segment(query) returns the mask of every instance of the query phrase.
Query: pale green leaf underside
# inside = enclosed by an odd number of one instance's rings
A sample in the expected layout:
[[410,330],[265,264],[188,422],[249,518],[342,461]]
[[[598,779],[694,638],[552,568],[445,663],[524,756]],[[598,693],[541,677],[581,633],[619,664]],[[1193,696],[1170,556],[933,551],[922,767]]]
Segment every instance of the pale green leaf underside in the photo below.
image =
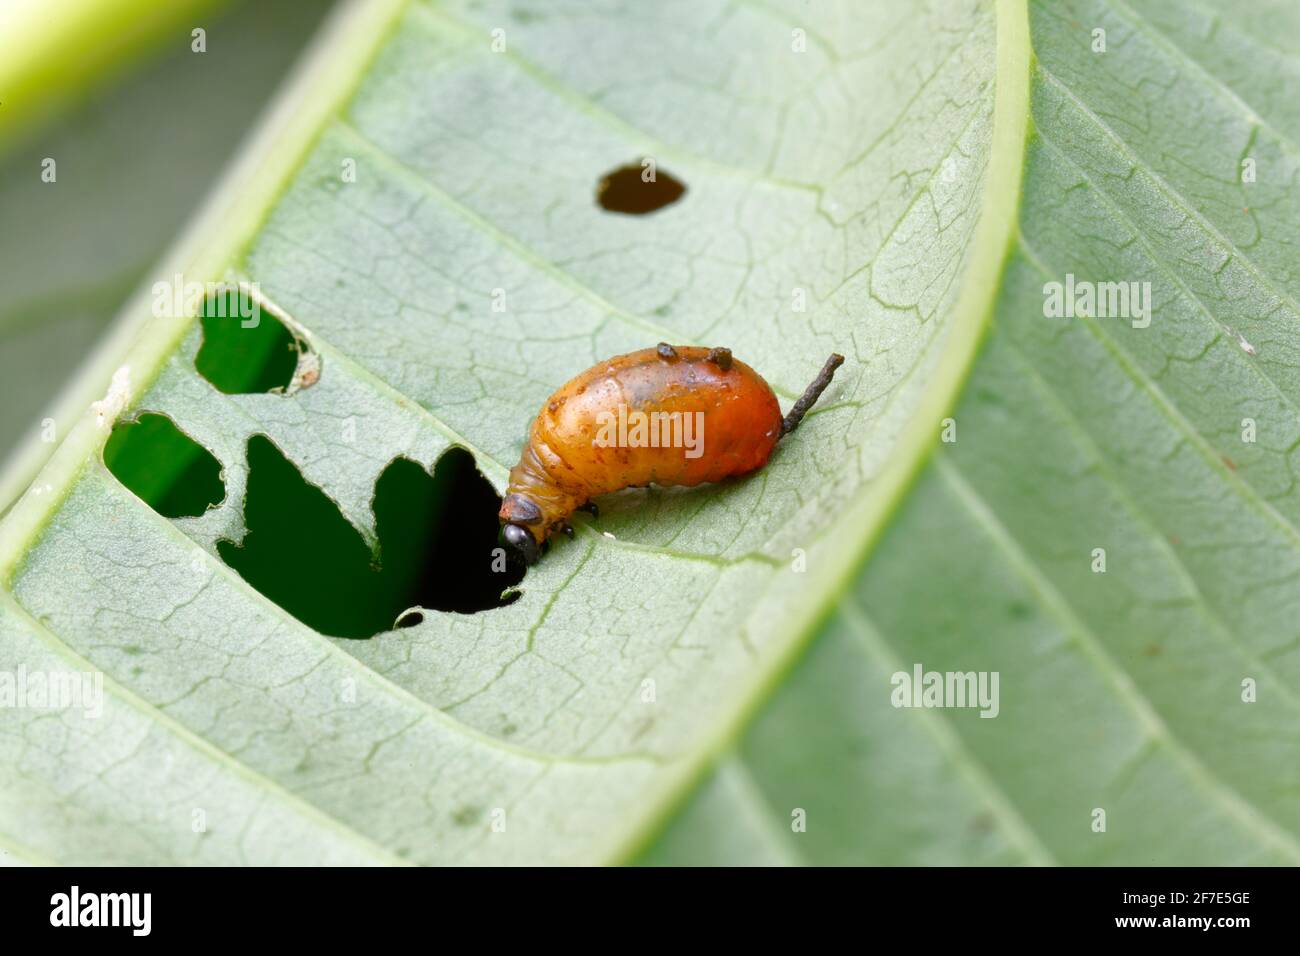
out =
[[[1300,862],[1300,494],[1294,481],[1300,393],[1297,167],[1300,115],[1295,106],[1297,13],[1294,5],[1266,4],[1271,14],[1254,23],[1238,5],[1081,1],[1032,4],[1033,118],[1017,250],[1004,275],[993,330],[956,412],[958,441],[937,455],[812,651],[648,859],[657,862],[1244,864]],[[888,704],[889,676],[920,661],[929,670],[1000,670],[1001,714],[987,721],[972,711],[897,711]],[[1155,315],[1146,330],[1119,319],[1045,319],[1042,286],[1069,273],[1080,279],[1150,280]],[[1257,182],[1237,182],[1244,156],[1256,158]],[[806,810],[807,833],[791,833],[792,808]],[[1242,443],[1242,418],[1257,421],[1258,442]],[[1091,31],[1107,30],[1107,53],[1091,52]],[[1242,679],[1258,682],[1258,702],[1242,703]],[[1092,573],[1092,549],[1107,550],[1107,572]],[[1107,810],[1107,833],[1091,830],[1094,807]]]
[[[15,579],[11,627],[43,630],[261,782],[277,812],[310,805],[356,845],[419,862],[601,860],[631,842],[699,763],[702,749],[798,636],[811,578],[831,581],[840,545],[829,537],[838,515],[890,458],[939,358],[981,199],[992,112],[993,17],[983,5],[963,1],[919,19],[884,4],[862,16],[849,4],[818,13],[807,53],[793,52],[789,20],[763,5],[572,5],[525,17],[512,6],[410,5],[350,101],[331,120],[246,252],[229,263],[226,276],[258,283],[268,302],[304,330],[324,361],[319,384],[290,396],[221,396],[194,372],[195,328],[136,406],[165,413],[224,462],[227,501],[201,518],[169,523],[142,506],[96,463],[77,481]],[[398,454],[429,464],[453,442],[467,445],[499,488],[534,412],[554,386],[604,356],[660,341],[728,343],[785,394],[795,394],[832,350],[851,359],[825,404],[755,480],[687,494],[630,494],[606,507],[600,530],[558,547],[530,574],[513,606],[469,617],[429,614],[424,625],[362,642],[330,642],[287,617],[211,556],[216,538],[241,534],[247,437],[265,433],[369,535],[374,478]],[[607,170],[648,155],[689,185],[686,201],[649,219],[611,216],[592,202],[596,183]],[[53,785],[73,810],[95,813],[94,791],[59,790],[35,769],[37,748],[13,761],[17,802]],[[19,828],[35,851],[58,859],[78,852],[61,837],[59,801],[47,801],[49,826]],[[132,860],[186,860],[195,852],[188,826],[179,836]],[[807,550],[811,574],[795,575],[786,563],[794,547]],[[48,759],[80,767],[88,758],[72,743]],[[239,837],[207,807],[209,839]],[[508,53],[490,50],[490,29],[507,24]],[[507,834],[490,832],[493,809],[507,810]],[[340,181],[343,160],[356,160],[357,182]],[[808,312],[792,310],[793,289],[807,290]],[[490,309],[496,288],[506,290],[507,312]],[[640,701],[645,680],[655,681],[655,704]]]
[[[978,264],[992,196],[1016,197],[1021,156],[994,157],[994,91],[1001,109],[1026,52],[1006,41],[1019,4],[941,3],[923,15],[909,5],[617,4],[411,6],[226,277],[252,279],[323,354],[320,384],[291,396],[222,396],[193,373],[193,330],[136,406],[170,415],[225,463],[227,502],[202,518],[170,523],[143,506],[95,462],[78,474],[17,573],[0,618],[3,660],[107,672],[111,691],[102,720],[0,711],[0,846],[24,860],[537,862],[609,860],[637,843],[716,748],[720,766],[649,856],[656,860],[804,862],[1232,862],[1296,860],[1295,646],[1296,503],[1288,457],[1295,440],[1295,107],[1251,63],[1294,80],[1295,59],[1254,22],[1222,23],[1198,7],[1115,4],[1033,7],[1033,112],[1017,250],[1002,278]],[[825,404],[755,480],[689,494],[631,493],[604,510],[610,539],[588,531],[531,571],[515,605],[470,617],[429,614],[424,625],[364,642],[330,642],[285,616],[212,556],[215,538],[240,534],[247,436],[266,433],[369,535],[372,482],[395,454],[429,463],[453,442],[469,446],[498,487],[537,405],[558,382],[603,356],[663,339],[730,345],[789,397],[832,349],[850,356]],[[930,447],[940,417],[925,399],[953,387],[968,354],[972,291],[998,298],[993,334],[957,413],[960,440],[937,458],[818,640],[733,748],[728,731],[771,683],[888,502],[882,474]],[[1150,329],[1041,316],[1043,274],[1150,279],[1156,308]],[[887,675],[918,660],[930,668],[1002,671],[1002,715],[893,710]],[[590,199],[603,171],[648,154],[690,186],[686,201],[646,220],[607,216]],[[1264,171],[1245,197],[1235,171],[1247,149]],[[1244,447],[1236,436],[1245,415],[1259,420],[1261,441]],[[1110,31],[1104,58],[1087,50],[1092,24]],[[1110,833],[1091,834],[1088,813],[1108,807]],[[1243,676],[1259,680],[1260,702],[1239,704]],[[491,53],[488,32],[504,25],[509,52]],[[1088,572],[1096,546],[1110,553],[1108,574]],[[791,52],[791,27],[808,29],[808,52]],[[789,831],[794,807],[808,809],[808,833]],[[342,159],[357,160],[357,183],[338,181]],[[808,313],[790,310],[793,288],[808,289]],[[790,570],[793,548],[806,549],[808,572]],[[507,313],[489,309],[496,288],[507,290]]]

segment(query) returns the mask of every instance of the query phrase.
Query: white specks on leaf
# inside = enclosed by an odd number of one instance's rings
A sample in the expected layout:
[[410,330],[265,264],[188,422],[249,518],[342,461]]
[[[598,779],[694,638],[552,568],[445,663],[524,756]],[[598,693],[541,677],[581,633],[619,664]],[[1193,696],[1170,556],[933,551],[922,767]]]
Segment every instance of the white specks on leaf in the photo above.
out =
[[115,420],[125,407],[130,393],[130,365],[122,365],[114,372],[107,392],[104,398],[93,403],[91,407],[95,414],[97,426],[101,428]]

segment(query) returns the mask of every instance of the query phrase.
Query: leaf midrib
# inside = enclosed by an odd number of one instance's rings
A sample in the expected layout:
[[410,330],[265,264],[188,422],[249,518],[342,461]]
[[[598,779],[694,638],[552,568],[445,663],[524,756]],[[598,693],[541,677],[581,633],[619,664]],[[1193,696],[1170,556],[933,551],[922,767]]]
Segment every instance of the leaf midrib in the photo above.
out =
[[[947,455],[934,455],[936,470],[957,493],[957,498],[1007,555],[1042,604],[1081,644],[1097,670],[1146,728],[1149,742],[1167,752],[1210,801],[1259,838],[1262,846],[1277,846],[1293,859],[1300,860],[1300,844],[1292,830],[1273,819],[1175,736],[1151,702],[1033,562],[987,504],[981,500]],[[1226,468],[1182,414],[1142,372],[1111,337],[1085,322],[1139,387],[1149,392],[1179,429],[1200,448],[1207,459],[1252,504],[1270,514],[1285,532],[1295,536],[1295,527],[1259,496],[1252,486]],[[1292,304],[1291,298],[1276,288],[1243,253],[1185,201],[1166,181],[1134,156],[1130,147],[1089,110],[1088,114],[1128,157],[1134,166],[1148,171],[1173,205],[1177,205],[1247,267],[1257,281],[1285,303]],[[1171,560],[1190,586],[1199,610],[1213,626],[1222,645],[1253,664],[1259,660],[1211,609],[1180,559],[1161,541]],[[1017,224],[1015,243],[1031,264],[1049,278],[1053,277],[1024,241]],[[1263,379],[1287,406],[1296,407],[1265,370],[1252,363],[1254,373]],[[1215,78],[1210,78],[1235,104],[1249,111],[1249,118],[1259,123],[1259,115]],[[1158,267],[1167,270],[1165,261],[1148,247],[1145,235],[1130,222],[1134,233]],[[1222,326],[1199,298],[1187,291],[1189,297],[1214,324]],[[1043,846],[1021,817],[1018,832]],[[1149,521],[1125,495],[1125,504],[1144,524]],[[861,608],[848,599],[840,605],[844,613]],[[1123,496],[1123,487],[1111,476],[1107,481]],[[1287,704],[1294,709],[1298,701],[1287,693]],[[1097,190],[1108,206],[1115,206],[1110,197]],[[1056,144],[1045,141],[1040,132],[1039,139],[1058,152]],[[1027,111],[1027,122],[1033,126],[1032,114]],[[1273,674],[1271,668],[1261,667],[1262,673]],[[1171,270],[1168,274],[1183,287]],[[1054,392],[1049,398],[1059,404]],[[1180,58],[1189,59],[1180,49]]]
[[891,512],[914,482],[937,443],[939,418],[955,403],[992,316],[1004,268],[1015,242],[1030,116],[1029,105],[1031,52],[1027,0],[996,0],[996,60],[992,147],[986,171],[983,206],[971,240],[974,252],[966,267],[946,345],[932,382],[911,419],[921,427],[912,427],[874,483],[865,487],[839,523],[832,545],[839,567],[820,576],[821,588],[789,613],[784,632],[791,636],[754,670],[731,712],[719,720],[719,730],[697,750],[676,779],[661,783],[635,830],[611,847],[606,859],[620,863],[641,856],[676,808],[698,787],[712,766],[735,747],[746,726],[790,670],[847,589],[852,576],[881,533]]

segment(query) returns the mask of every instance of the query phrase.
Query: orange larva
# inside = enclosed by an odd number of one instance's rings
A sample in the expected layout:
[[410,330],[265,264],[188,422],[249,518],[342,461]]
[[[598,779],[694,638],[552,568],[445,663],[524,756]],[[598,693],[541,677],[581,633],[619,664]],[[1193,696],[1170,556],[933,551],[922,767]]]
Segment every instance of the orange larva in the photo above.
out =
[[634,485],[691,486],[752,472],[766,464],[778,440],[796,427],[827,386],[844,358],[835,353],[783,419],[775,394],[760,375],[723,348],[675,347],[663,344],[602,361],[568,382],[548,399],[534,421],[518,465],[511,470],[508,490],[499,513],[504,541],[528,565],[537,560],[542,545],[556,529],[572,535],[568,519],[577,510],[595,511],[594,498]]

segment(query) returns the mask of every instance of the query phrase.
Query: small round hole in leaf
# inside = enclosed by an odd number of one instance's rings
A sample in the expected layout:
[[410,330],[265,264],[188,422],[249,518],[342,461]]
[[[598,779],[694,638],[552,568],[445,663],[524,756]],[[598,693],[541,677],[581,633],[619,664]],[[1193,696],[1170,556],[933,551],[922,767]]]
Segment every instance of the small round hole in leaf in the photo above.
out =
[[285,390],[291,383],[298,364],[301,346],[294,334],[246,293],[230,287],[205,299],[201,317],[203,340],[195,359],[196,370],[221,392],[228,394],[264,393]]
[[664,170],[636,163],[620,167],[606,174],[598,184],[596,198],[601,207],[609,211],[632,215],[642,215],[657,211],[677,201],[686,191],[685,185]]

